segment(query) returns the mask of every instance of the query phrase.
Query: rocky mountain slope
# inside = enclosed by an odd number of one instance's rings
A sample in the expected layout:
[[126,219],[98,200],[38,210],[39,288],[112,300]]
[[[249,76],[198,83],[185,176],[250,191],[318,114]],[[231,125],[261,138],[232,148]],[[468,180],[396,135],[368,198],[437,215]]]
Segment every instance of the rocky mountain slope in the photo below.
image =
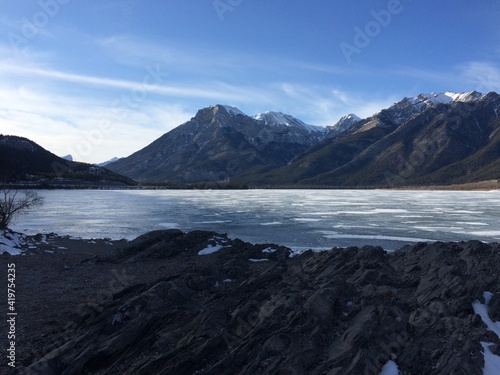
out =
[[46,150],[34,142],[25,138],[14,136],[0,135],[0,176],[1,182],[8,182],[17,184],[21,186],[67,187],[76,186],[80,187],[102,185],[114,185],[123,186],[136,184],[132,179],[117,174],[105,168],[89,164],[71,161],[59,157]]
[[[43,306],[43,314],[32,314],[29,307],[20,324],[27,325],[33,315],[30,340],[23,343],[19,364],[29,373],[58,374],[94,373],[119,374],[353,374],[378,374],[388,362],[405,374],[481,374],[486,360],[499,358],[500,339],[492,321],[500,321],[500,245],[477,242],[416,244],[389,254],[377,247],[337,249],[323,252],[307,252],[290,258],[290,249],[275,245],[255,245],[212,232],[167,230],[148,233],[127,244],[113,256],[92,258],[80,263],[71,262],[69,256],[61,254],[19,257],[16,266],[18,272],[35,267],[28,277],[21,278],[19,289],[29,297],[18,303]],[[43,293],[31,293],[30,282],[35,290],[39,287],[52,291],[47,297],[51,304],[42,304]],[[39,260],[41,256],[52,257],[45,268]],[[2,256],[0,262],[10,261]]]
[[324,186],[347,187],[388,187],[426,185],[443,185],[496,179],[500,179],[500,95],[492,92],[485,95],[475,92],[464,94],[442,94],[420,95],[414,98],[407,98],[371,117],[357,122],[347,130],[314,146],[294,159],[289,165],[248,179],[247,182],[272,185]]
[[253,118],[244,114],[236,108],[222,105],[216,105],[199,110],[195,117],[162,136],[151,144],[131,155],[108,165],[111,170],[138,180],[163,181],[178,183],[221,181],[248,173],[259,173],[288,164],[298,154],[306,150],[320,138],[322,133],[298,120],[286,115],[275,113],[262,114]]

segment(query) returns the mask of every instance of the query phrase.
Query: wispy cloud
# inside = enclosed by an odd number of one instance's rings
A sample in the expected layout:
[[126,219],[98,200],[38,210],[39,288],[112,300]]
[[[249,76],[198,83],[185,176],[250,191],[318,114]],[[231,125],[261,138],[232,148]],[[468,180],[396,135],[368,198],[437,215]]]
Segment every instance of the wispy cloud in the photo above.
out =
[[192,84],[188,85],[184,84],[170,85],[163,83],[168,81],[169,77],[169,73],[163,70],[163,68],[158,64],[154,66],[145,66],[143,72],[144,76],[141,82],[126,80],[116,79],[69,73],[56,70],[34,67],[7,65],[0,65],[0,74],[4,73],[21,75],[24,77],[33,76],[74,83],[84,85],[89,85],[124,90],[132,92],[147,92],[166,96],[192,98],[201,98],[211,100],[257,100],[254,95],[249,95],[249,88],[243,88],[239,86],[219,82],[211,82]]
[[473,61],[475,62],[470,62],[459,68],[463,77],[474,86],[476,90],[481,92],[494,91],[500,91],[500,66],[489,62],[485,62]]
[[[399,99],[396,96],[384,97],[379,96],[374,93],[368,96],[362,94],[337,87],[332,87],[325,85],[318,85],[310,86],[291,83],[281,83],[281,89],[286,96],[283,100],[285,102],[293,100],[296,105],[295,110],[298,116],[304,115],[316,119],[314,125],[333,125],[340,117],[350,113],[354,113],[363,118],[368,117],[391,105]],[[296,109],[301,107],[301,111]]]
[[485,61],[470,61],[449,68],[445,70],[429,70],[412,67],[400,67],[384,72],[384,76],[397,75],[408,77],[412,77],[416,80],[430,82],[435,86],[439,86],[444,87],[448,90],[452,89],[456,87],[460,90],[468,91],[471,90],[476,90],[484,93],[490,91],[500,91],[500,65]]
[[105,53],[112,57],[115,62],[129,66],[143,66],[154,61],[161,64],[175,75],[185,73],[197,77],[204,78],[225,76],[230,77],[248,70],[270,71],[278,71],[275,56],[259,56],[254,53],[247,53],[233,50],[229,51],[223,48],[213,46],[209,49],[180,45],[171,41],[165,41],[161,44],[126,35],[113,35],[105,38],[96,39],[95,44]]
[[3,85],[0,89],[0,133],[13,134],[29,138],[56,154],[63,155],[71,153],[78,160],[93,162],[100,162],[115,156],[126,156],[145,146],[169,130],[189,119],[193,115],[181,106],[176,104],[160,103],[152,99],[143,101],[132,107],[125,108],[127,112],[122,112],[121,108],[117,108],[110,102],[101,100],[101,98],[77,97],[61,95],[47,87],[38,87]]
[[440,71],[418,68],[412,66],[396,67],[392,68],[377,73],[385,75],[386,77],[395,76],[411,77],[415,80],[425,81],[432,82],[439,85],[446,84],[454,80],[456,81],[456,73],[451,70],[444,71]]

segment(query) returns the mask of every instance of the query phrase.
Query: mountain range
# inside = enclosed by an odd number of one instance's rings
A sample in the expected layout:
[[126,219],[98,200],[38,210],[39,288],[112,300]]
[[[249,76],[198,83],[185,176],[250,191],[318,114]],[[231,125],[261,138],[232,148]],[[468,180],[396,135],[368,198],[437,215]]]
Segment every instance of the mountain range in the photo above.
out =
[[192,119],[165,134],[151,144],[129,156],[107,165],[112,171],[140,181],[187,183],[229,181],[253,186],[326,187],[385,187],[442,185],[500,179],[500,97],[495,91],[484,95],[474,91],[466,93],[435,93],[406,98],[368,118],[362,119],[353,114],[342,117],[334,126],[322,127],[309,125],[289,115],[272,111],[250,117],[234,107],[221,104],[200,109]]
[[474,91],[466,93],[435,93],[406,98],[363,120],[354,114],[342,117],[335,125],[324,127],[310,125],[292,116],[278,112],[266,112],[250,117],[237,108],[220,104],[200,109],[193,118],[163,135],[149,145],[127,157],[103,163],[106,167],[75,162],[58,157],[26,138],[0,135],[0,177],[25,184],[66,186],[111,185],[134,185],[136,181],[143,183],[189,186],[313,187],[358,188],[414,187],[459,184],[500,180],[500,95],[494,92],[483,94]]

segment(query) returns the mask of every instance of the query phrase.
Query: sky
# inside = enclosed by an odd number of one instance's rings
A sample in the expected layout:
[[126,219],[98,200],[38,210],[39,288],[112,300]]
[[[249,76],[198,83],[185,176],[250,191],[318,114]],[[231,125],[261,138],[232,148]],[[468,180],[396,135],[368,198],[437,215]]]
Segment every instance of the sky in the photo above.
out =
[[231,105],[252,116],[265,111],[277,111],[289,114],[313,125],[333,125],[342,116],[352,112],[364,119],[404,98],[434,92],[500,91],[500,1],[440,0],[394,0],[147,0],[0,0],[0,133],[27,137],[57,155],[71,154],[75,160],[96,163],[130,155],[194,116],[198,109],[217,104]]

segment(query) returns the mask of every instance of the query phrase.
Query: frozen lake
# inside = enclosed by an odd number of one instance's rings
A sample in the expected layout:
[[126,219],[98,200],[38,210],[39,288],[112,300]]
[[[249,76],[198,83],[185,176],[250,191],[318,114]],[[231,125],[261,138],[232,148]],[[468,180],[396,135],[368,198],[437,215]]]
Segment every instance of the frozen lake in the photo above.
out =
[[177,228],[186,231],[195,229],[212,230],[255,243],[274,242],[299,250],[308,248],[323,249],[339,246],[379,245],[388,250],[394,250],[405,244],[423,241],[457,241],[475,239],[487,242],[500,242],[500,191],[484,192],[351,190],[127,190],[110,191],[92,190],[57,190],[39,192],[45,199],[44,206],[17,218],[12,228],[29,234],[54,232],[59,234],[90,238],[132,239],[145,232],[158,229]]

